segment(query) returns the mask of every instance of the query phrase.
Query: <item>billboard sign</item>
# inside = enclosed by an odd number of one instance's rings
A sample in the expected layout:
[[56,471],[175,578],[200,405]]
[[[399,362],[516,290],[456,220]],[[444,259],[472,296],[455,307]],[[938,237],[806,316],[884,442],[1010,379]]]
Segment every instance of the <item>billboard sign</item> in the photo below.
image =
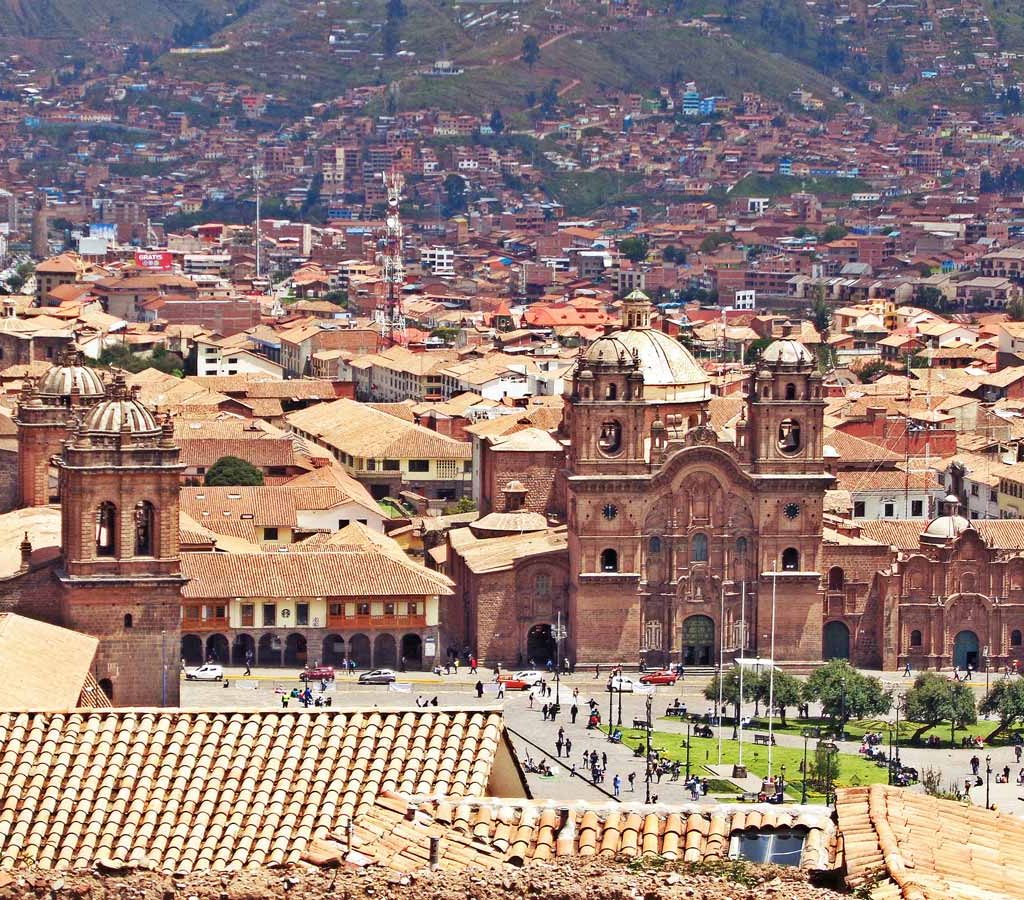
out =
[[135,253],[135,264],[138,268],[156,271],[171,271],[173,268],[173,256],[170,252],[162,251],[139,251]]

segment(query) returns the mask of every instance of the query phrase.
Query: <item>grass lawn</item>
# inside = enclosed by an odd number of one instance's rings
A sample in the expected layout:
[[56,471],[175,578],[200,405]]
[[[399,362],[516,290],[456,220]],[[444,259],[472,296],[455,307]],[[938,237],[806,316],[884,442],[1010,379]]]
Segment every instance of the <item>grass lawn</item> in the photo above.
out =
[[[887,770],[855,754],[839,754],[838,774],[836,780],[837,788],[887,782]],[[785,765],[786,794],[798,802],[801,796],[800,766],[803,759],[803,749],[777,746],[773,750],[773,774],[779,774]],[[718,761],[718,743],[716,738],[693,738],[691,740],[691,771],[702,772],[705,765],[716,765]],[[685,734],[654,731],[651,738],[651,746],[660,750],[668,759],[686,762]],[[745,740],[743,748],[743,762],[750,774],[764,777],[767,773],[767,747],[753,744]],[[737,741],[724,740],[722,746],[722,764],[733,764],[739,762],[739,746]],[[640,730],[623,728],[624,742],[635,749],[637,742],[645,742],[645,733]],[[821,804],[824,800],[823,794],[808,786],[808,802]],[[808,765],[814,764],[814,741],[808,741]]]

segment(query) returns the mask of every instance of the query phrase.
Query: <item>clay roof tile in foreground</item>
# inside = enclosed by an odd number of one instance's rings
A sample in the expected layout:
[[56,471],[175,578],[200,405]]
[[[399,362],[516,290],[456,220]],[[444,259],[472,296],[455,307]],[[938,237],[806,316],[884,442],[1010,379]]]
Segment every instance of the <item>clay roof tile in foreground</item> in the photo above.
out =
[[[456,799],[486,795],[493,764],[504,754],[503,765],[512,766],[500,713],[492,710],[337,711],[221,712],[139,709],[129,710],[0,713],[0,870],[35,865],[41,868],[148,867],[163,871],[229,870],[294,863],[332,833],[343,831],[350,816],[360,829],[374,825],[373,810],[384,784],[397,782],[399,792],[435,793],[439,788]],[[431,753],[450,762],[443,776],[428,763]]]

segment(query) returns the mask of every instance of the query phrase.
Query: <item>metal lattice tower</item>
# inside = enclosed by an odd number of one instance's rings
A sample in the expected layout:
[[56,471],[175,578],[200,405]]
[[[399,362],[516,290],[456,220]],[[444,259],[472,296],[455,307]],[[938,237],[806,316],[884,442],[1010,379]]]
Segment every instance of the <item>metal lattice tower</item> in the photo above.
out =
[[375,319],[381,327],[381,341],[384,347],[403,342],[406,327],[401,305],[401,295],[405,276],[402,255],[403,228],[400,217],[399,207],[405,176],[393,170],[382,174],[382,179],[387,192],[387,211],[378,262],[382,270],[383,296],[381,304],[377,307]]

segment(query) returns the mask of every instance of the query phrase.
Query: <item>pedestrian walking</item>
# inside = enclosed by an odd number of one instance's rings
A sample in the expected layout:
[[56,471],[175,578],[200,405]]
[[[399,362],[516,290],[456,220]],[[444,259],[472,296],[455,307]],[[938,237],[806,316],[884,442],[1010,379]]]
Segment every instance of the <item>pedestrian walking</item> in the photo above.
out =
[[912,674],[911,663],[907,661],[904,668],[904,677],[911,677]]
[[619,797],[621,792],[621,778],[619,774],[616,774],[613,778],[613,797]]
[[478,698],[482,698],[484,690],[482,681],[478,680],[476,684],[475,688]]
[[599,664],[595,664],[595,674],[594,676],[595,680],[599,679],[600,677],[600,666]]
[[635,787],[636,773],[631,771],[628,775],[629,789],[631,792],[635,791]]
[[563,738],[560,733],[555,743],[556,749],[556,757],[561,758],[564,742]]
[[966,675],[964,679],[966,681],[972,681],[972,667],[969,663],[966,668]]
[[471,674],[477,674],[477,659],[474,655],[470,660],[470,670]]
[[575,777],[577,773],[576,772],[576,766],[574,762],[571,766],[570,775],[570,777]]
[[548,704],[546,702],[542,707],[542,719],[546,721],[548,720],[549,710]]
[[974,755],[970,760],[970,764],[972,771],[972,775],[978,775],[980,767],[980,760],[978,756]]
[[1020,764],[1022,757],[1022,752],[1024,752],[1024,748],[1019,744],[1016,744],[1014,750],[1016,763]]
[[245,668],[244,676],[250,676],[251,674],[251,668],[247,657]]
[[578,706],[574,702],[570,709],[571,723],[575,725],[578,713]]
[[535,695],[533,690],[530,690],[528,697],[528,708],[533,709],[534,707]]
[[[505,683],[500,681],[499,680],[497,690],[497,699],[504,699],[505,695]],[[531,706],[532,709],[532,703]]]
[[560,725],[557,733],[559,739],[564,739],[565,732],[564,731],[564,727]]
[[602,764],[602,768],[606,770],[608,763],[607,756],[606,752],[602,752],[601,756]]
[[570,757],[572,746],[572,742],[570,738],[566,737],[565,740],[565,755],[567,759]]

